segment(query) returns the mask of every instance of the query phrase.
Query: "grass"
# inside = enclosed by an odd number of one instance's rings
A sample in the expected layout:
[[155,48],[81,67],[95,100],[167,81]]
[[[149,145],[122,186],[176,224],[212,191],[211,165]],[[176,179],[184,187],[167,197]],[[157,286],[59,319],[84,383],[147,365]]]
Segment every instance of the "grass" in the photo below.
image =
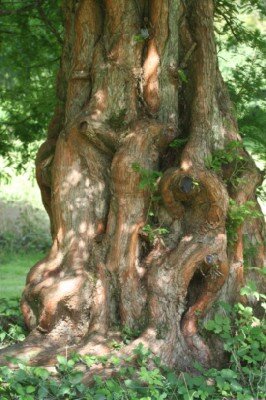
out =
[[11,253],[10,251],[6,251],[0,250],[0,277],[1,281],[0,290],[0,298],[10,299],[14,297],[20,297],[25,284],[26,277],[29,270],[32,266],[44,256],[43,252],[31,251],[25,253],[21,252],[17,253]]
[[32,266],[38,261],[42,259],[44,254],[37,242],[39,241],[40,245],[49,244],[50,238],[49,225],[48,218],[42,204],[41,199],[40,192],[34,177],[34,164],[33,162],[26,166],[26,171],[19,176],[14,168],[8,167],[4,159],[0,156],[0,175],[4,171],[8,177],[7,181],[1,178],[0,197],[0,225],[2,225],[0,233],[0,239],[3,243],[3,247],[0,247],[0,298],[10,299],[16,297],[20,298],[25,284],[27,274]]

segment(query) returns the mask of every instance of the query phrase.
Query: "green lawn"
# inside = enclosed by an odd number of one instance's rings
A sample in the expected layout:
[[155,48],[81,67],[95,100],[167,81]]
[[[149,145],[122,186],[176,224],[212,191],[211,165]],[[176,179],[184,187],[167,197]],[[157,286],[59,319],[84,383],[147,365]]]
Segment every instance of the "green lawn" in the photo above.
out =
[[26,277],[29,270],[34,264],[44,256],[42,252],[30,251],[26,253],[19,253],[3,252],[3,250],[0,250],[0,298],[4,298],[9,299],[13,297],[20,297],[25,284]]

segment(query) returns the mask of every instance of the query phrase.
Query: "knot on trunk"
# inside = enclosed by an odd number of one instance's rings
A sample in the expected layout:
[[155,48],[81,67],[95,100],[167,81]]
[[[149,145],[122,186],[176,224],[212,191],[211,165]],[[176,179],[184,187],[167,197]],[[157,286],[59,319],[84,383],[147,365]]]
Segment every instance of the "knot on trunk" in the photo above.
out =
[[202,224],[207,226],[212,229],[220,227],[224,228],[229,201],[227,192],[225,187],[218,177],[209,171],[205,170],[197,170],[191,169],[185,172],[180,168],[172,168],[166,171],[160,182],[160,189],[165,206],[171,215],[175,218],[180,218],[188,207],[194,210],[191,216],[197,216],[197,224]]

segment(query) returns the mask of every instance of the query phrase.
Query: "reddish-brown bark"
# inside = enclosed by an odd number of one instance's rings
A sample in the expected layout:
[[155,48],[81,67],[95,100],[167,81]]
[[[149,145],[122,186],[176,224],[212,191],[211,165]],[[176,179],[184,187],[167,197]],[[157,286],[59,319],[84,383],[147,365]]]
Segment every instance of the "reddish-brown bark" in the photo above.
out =
[[[129,352],[141,341],[148,346],[169,365],[190,368],[195,357],[207,365],[212,361],[212,352],[198,333],[198,319],[206,317],[214,300],[221,298],[234,302],[243,283],[243,233],[253,231],[259,246],[257,266],[263,261],[262,220],[238,227],[236,247],[227,247],[226,222],[230,197],[240,204],[255,198],[255,190],[260,182],[260,175],[248,154],[241,150],[246,166],[241,184],[233,188],[205,166],[206,157],[232,140],[240,140],[227,91],[219,72],[213,29],[213,1],[128,0],[82,1],[64,0],[65,40],[58,80],[58,106],[48,132],[48,139],[40,148],[36,161],[37,178],[45,207],[51,219],[53,246],[46,258],[35,265],[29,272],[22,300],[22,309],[26,323],[31,333],[20,351],[22,355],[32,350],[31,363],[50,363],[62,345],[70,345],[80,352],[109,352],[108,339],[124,325],[140,331],[140,336],[122,351]],[[140,188],[140,174],[133,167],[134,163],[147,170],[159,170],[163,173],[158,186],[160,198],[155,206],[149,188]],[[169,234],[149,244],[143,228],[147,223],[152,202],[155,207],[153,219],[154,228],[167,227]],[[188,140],[184,149],[169,150],[169,143],[180,135]],[[189,82],[181,82],[179,69],[184,68]],[[230,168],[225,168],[224,175],[230,175]],[[140,40],[141,32],[147,36]]]

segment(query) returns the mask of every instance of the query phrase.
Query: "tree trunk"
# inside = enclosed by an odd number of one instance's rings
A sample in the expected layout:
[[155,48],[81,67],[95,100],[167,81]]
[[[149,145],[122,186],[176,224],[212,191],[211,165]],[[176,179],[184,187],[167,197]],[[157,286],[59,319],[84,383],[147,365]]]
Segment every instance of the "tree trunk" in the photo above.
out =
[[170,366],[190,368],[195,358],[208,366],[217,350],[208,346],[198,332],[198,318],[208,318],[213,302],[222,299],[232,302],[237,300],[243,281],[243,234],[248,234],[258,247],[255,265],[261,268],[263,259],[262,225],[260,217],[252,220],[252,225],[238,225],[236,240],[233,245],[227,243],[226,223],[230,197],[242,206],[248,200],[256,201],[255,191],[262,178],[250,157],[240,145],[236,151],[243,161],[234,184],[229,179],[236,175],[235,161],[223,166],[220,175],[206,167],[206,159],[229,143],[241,141],[226,88],[219,71],[213,30],[214,5],[212,0],[126,0],[64,0],[65,40],[57,85],[58,105],[45,142],[37,154],[37,177],[45,207],[50,217],[53,243],[50,253],[29,271],[21,305],[27,326],[32,331],[24,346],[32,347],[36,359],[43,361],[47,355],[46,346],[74,346],[82,352],[110,351],[108,339],[126,326],[139,335],[127,349],[142,341]]

